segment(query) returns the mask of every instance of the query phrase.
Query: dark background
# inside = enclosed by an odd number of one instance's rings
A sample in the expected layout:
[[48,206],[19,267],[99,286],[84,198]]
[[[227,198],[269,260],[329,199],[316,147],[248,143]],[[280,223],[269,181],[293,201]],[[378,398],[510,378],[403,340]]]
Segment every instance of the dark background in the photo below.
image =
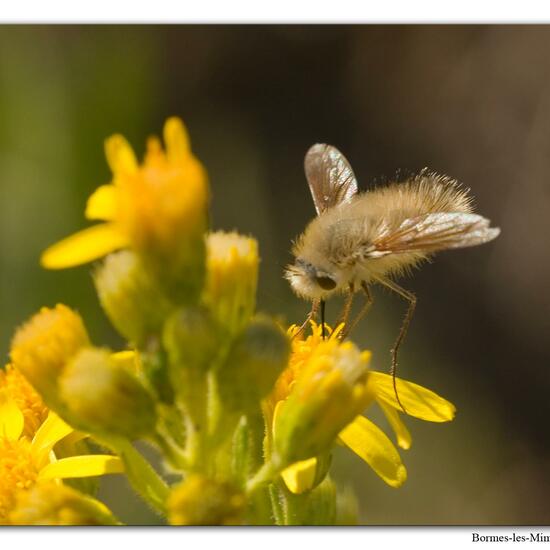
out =
[[[349,158],[363,190],[392,178],[398,170],[417,171],[425,166],[456,178],[472,189],[479,211],[503,229],[500,238],[486,246],[444,253],[401,284],[416,293],[420,302],[401,355],[400,375],[436,390],[458,406],[456,421],[442,425],[410,420],[414,448],[402,453],[410,478],[399,491],[387,487],[358,458],[343,449],[337,451],[335,478],[353,486],[360,498],[363,521],[372,524],[550,524],[549,365],[549,326],[550,132],[550,28],[545,26],[211,26],[0,26],[0,351],[5,359],[14,328],[41,306],[64,302],[82,312],[96,344],[122,346],[100,309],[91,284],[90,266],[59,272],[42,271],[37,260],[44,247],[87,224],[82,215],[87,195],[110,177],[103,155],[103,139],[116,131],[126,135],[141,155],[147,134],[160,132],[166,116],[180,115],[188,126],[195,151],[209,171],[213,193],[213,227],[250,233],[259,239],[262,259],[258,307],[294,322],[303,320],[308,305],[295,298],[280,275],[290,256],[290,243],[314,214],[302,167],[304,153],[313,142],[332,142]],[[378,289],[374,309],[354,333],[354,340],[374,351],[373,368],[388,370],[390,350],[406,306]],[[102,495],[123,520],[139,523],[156,521],[142,504],[130,497],[125,482],[116,476],[103,483]],[[339,303],[328,304],[329,321],[337,315]]]

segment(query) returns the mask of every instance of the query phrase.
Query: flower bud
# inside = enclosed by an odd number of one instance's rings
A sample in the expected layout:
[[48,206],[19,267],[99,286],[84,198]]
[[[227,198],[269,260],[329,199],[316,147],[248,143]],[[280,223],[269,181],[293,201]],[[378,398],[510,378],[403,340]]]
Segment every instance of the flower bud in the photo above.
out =
[[133,374],[118,364],[111,357],[108,351],[96,348],[89,348],[82,351],[69,363],[59,381],[61,396],[71,412],[93,430],[113,434],[122,435],[130,439],[135,439],[152,434],[156,423],[155,404],[149,392]]
[[164,320],[168,315],[172,306],[143,267],[135,254],[127,250],[109,255],[99,269],[95,272],[94,281],[102,307],[117,330],[128,340],[142,348],[145,344],[147,337],[158,332]]
[[204,294],[204,301],[220,324],[227,331],[232,334],[238,333],[250,319],[255,309],[259,259],[257,242],[254,238],[245,237],[234,232],[230,233],[219,231],[208,235],[207,241],[207,276]]
[[312,353],[296,380],[287,399],[277,404],[273,424],[273,461],[277,467],[285,467],[292,463],[320,455],[328,450],[335,440],[339,432],[357,416],[374,398],[373,392],[368,383],[368,362],[371,355],[367,352],[360,352],[352,342],[340,343],[336,340],[328,340],[318,345]]
[[246,498],[240,491],[228,484],[212,480],[195,473],[172,490],[167,502],[169,522],[173,525],[242,525],[246,502]]
[[210,368],[212,361],[219,351],[219,342],[217,324],[207,308],[200,307],[189,307],[180,309],[169,318],[165,325],[163,335],[163,342],[169,356],[170,364],[174,372],[174,377],[177,378],[180,370],[191,370],[205,372]]
[[16,505],[9,515],[8,522],[13,525],[76,526],[120,525],[120,523],[106,506],[97,500],[61,484],[51,482],[36,485],[29,490],[20,491],[17,496]]
[[89,338],[81,318],[78,314],[62,304],[58,304],[52,309],[44,307],[27,322],[17,330],[12,342],[10,354],[12,363],[45,398],[55,399],[57,380],[66,364],[80,349],[90,345]]
[[218,384],[221,401],[228,410],[245,413],[252,412],[258,409],[261,401],[272,389],[278,377],[287,365],[290,353],[290,341],[286,334],[278,327],[276,323],[267,317],[259,316],[251,322],[233,343],[225,363],[217,373]]

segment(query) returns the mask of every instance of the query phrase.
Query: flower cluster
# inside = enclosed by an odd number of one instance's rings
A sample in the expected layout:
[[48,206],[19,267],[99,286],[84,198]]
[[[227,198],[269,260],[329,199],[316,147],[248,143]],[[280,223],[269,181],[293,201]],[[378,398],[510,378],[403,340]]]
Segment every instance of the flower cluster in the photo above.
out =
[[[84,478],[116,473],[125,475],[136,492],[169,523],[177,525],[300,524],[350,524],[358,521],[353,494],[339,489],[330,478],[331,456],[336,445],[345,445],[364,460],[389,486],[400,487],[408,476],[395,445],[376,424],[365,416],[375,404],[382,409],[395,433],[398,446],[407,450],[412,440],[402,420],[403,406],[408,415],[440,423],[454,418],[454,406],[428,389],[397,378],[398,402],[392,376],[370,369],[371,353],[342,338],[343,328],[322,327],[312,322],[307,337],[294,326],[285,330],[275,318],[255,312],[259,261],[257,240],[234,232],[211,231],[208,214],[210,195],[206,170],[192,152],[185,126],[173,117],[164,124],[164,151],[158,138],[150,138],[142,164],[122,135],[114,135],[105,142],[106,157],[113,174],[112,183],[100,186],[87,201],[86,218],[100,222],[46,249],[41,260],[44,268],[59,269],[101,259],[93,274],[99,301],[113,325],[127,342],[127,348],[117,351],[93,344],[80,315],[65,305],[42,309],[16,331],[10,351],[10,363],[0,375],[0,522],[13,524],[70,525],[119,524],[113,514],[94,497],[94,483],[84,483]],[[164,459],[164,471],[157,471],[134,446],[141,439],[156,447]],[[165,472],[180,480],[168,485]]]

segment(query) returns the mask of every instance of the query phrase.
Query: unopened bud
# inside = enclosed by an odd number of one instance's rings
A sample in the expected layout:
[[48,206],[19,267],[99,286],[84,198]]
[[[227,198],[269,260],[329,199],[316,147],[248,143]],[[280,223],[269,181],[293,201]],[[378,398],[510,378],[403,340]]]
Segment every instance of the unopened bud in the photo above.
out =
[[235,232],[229,233],[219,231],[209,234],[207,240],[207,274],[204,301],[211,310],[214,316],[227,332],[234,334],[238,333],[250,319],[255,310],[259,260],[257,243],[255,239],[243,236]]
[[104,504],[93,498],[85,495],[65,485],[50,482],[36,485],[28,490],[23,490],[18,493],[16,505],[9,515],[8,522],[13,525],[58,526],[84,526],[121,525],[118,521]]
[[203,526],[226,525],[239,525],[243,523],[246,500],[244,494],[230,484],[220,482],[195,474],[186,479],[172,490],[167,503],[169,521],[173,525]]
[[89,348],[82,351],[69,363],[60,379],[61,396],[71,412],[84,423],[96,430],[112,434],[122,435],[130,439],[134,439],[151,434],[154,430],[156,419],[154,402],[150,393],[132,373],[113,360],[108,351],[95,348]]
[[254,319],[236,339],[231,347],[225,364],[221,366],[217,374],[220,396],[223,404],[231,411],[247,413],[258,409],[260,402],[272,389],[278,377],[287,365],[290,353],[290,340],[274,321],[266,317],[261,316]]
[[182,308],[170,317],[165,326],[163,334],[163,343],[168,353],[173,375],[176,379],[181,370],[189,370],[205,372],[210,368],[213,359],[219,351],[219,339],[216,321],[205,307],[193,307]]
[[109,255],[100,268],[96,271],[94,279],[100,301],[107,315],[117,330],[128,340],[134,343],[139,347],[143,346],[148,336],[157,333],[171,310],[171,305],[142,265],[138,257],[130,251],[126,250]]
[[26,323],[17,330],[12,342],[10,354],[12,363],[46,399],[55,399],[57,382],[58,378],[69,360],[80,350],[90,344],[88,335],[80,316],[66,306],[59,304],[52,308],[43,308]]

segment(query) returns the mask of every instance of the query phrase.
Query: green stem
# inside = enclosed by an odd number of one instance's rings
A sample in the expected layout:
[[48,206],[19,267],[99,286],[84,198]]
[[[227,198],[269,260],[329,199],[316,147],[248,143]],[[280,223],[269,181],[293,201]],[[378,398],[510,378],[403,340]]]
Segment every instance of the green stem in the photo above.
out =
[[257,472],[248,482],[246,486],[246,491],[249,495],[252,494],[259,489],[272,481],[278,473],[279,469],[271,461],[264,464]]
[[159,475],[150,464],[132,445],[129,441],[121,438],[104,436],[100,438],[96,438],[100,444],[107,446],[117,454],[123,462],[125,467],[125,473],[129,480],[132,486],[145,501],[156,511],[162,515],[166,515],[165,503],[169,493],[169,488]]
[[283,506],[281,500],[280,489],[276,486],[278,485],[274,483],[269,486],[269,493],[271,501],[271,506],[273,514],[276,524],[280,526],[285,525],[285,516]]

